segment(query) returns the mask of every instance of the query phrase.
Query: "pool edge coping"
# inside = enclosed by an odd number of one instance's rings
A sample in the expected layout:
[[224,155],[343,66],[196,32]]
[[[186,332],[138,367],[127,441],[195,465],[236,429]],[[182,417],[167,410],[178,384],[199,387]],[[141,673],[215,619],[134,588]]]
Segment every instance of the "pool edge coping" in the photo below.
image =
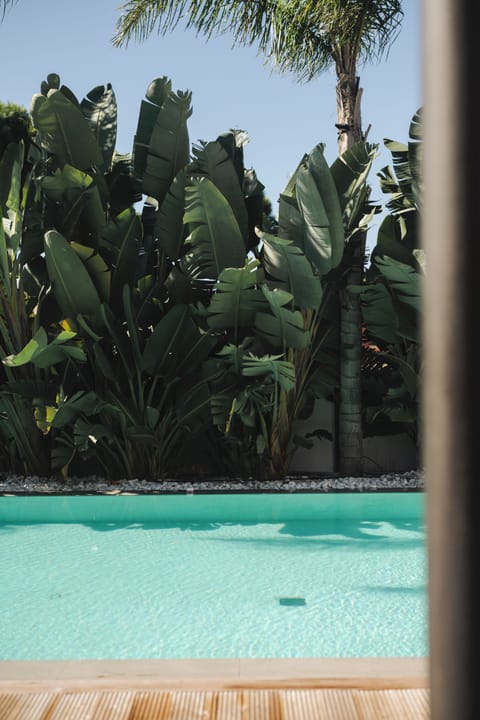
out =
[[99,689],[155,689],[229,690],[264,688],[290,688],[295,689],[338,688],[380,689],[428,688],[428,657],[379,657],[335,658],[218,659],[73,660],[33,661],[24,660],[0,661],[0,692],[19,691],[72,690]]

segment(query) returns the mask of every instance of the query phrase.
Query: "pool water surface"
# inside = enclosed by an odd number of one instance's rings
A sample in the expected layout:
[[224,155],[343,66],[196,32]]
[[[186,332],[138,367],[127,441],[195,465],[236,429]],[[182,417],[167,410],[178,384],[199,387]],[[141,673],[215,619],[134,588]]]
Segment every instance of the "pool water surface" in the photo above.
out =
[[423,493],[366,493],[170,496],[0,497],[0,659],[255,658],[418,656],[427,655],[426,558]]

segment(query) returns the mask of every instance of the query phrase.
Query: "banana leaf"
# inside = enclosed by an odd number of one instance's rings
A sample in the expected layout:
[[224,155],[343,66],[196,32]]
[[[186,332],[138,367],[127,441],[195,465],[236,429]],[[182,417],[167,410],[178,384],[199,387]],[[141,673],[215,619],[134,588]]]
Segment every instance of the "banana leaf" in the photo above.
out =
[[49,344],[47,335],[43,327],[40,327],[31,340],[25,346],[21,351],[14,355],[9,355],[2,360],[3,364],[9,367],[18,367],[32,362],[36,367],[43,369],[52,366],[69,358],[78,362],[86,362],[86,355],[80,346],[76,343],[72,345],[68,344],[78,336],[73,332],[62,331]]
[[349,292],[359,292],[362,302],[362,316],[365,323],[368,335],[375,340],[379,340],[390,345],[394,345],[400,340],[397,331],[397,320],[393,300],[390,293],[383,283],[370,283],[364,286],[349,286]]
[[0,160],[0,215],[6,215],[8,210],[12,210],[15,214],[19,212],[21,199],[21,175],[24,159],[24,144],[21,140],[19,143],[13,142],[9,143],[4,150]]
[[422,312],[421,274],[409,265],[405,264],[387,256],[382,258],[377,257],[375,261],[376,265],[383,276],[387,281],[395,294],[400,301],[410,307],[418,313]]
[[187,174],[184,168],[174,178],[156,214],[154,229],[154,233],[158,239],[158,244],[165,252],[167,256],[173,260],[179,259],[182,253],[183,244],[186,236],[185,228],[183,222],[183,217],[185,205],[185,187],[187,180]]
[[138,177],[143,177],[146,167],[148,148],[157,116],[161,107],[172,92],[172,85],[170,80],[165,76],[151,80],[146,92],[146,97],[148,101],[142,100],[139,113],[136,132],[134,139],[133,159],[134,171]]
[[330,270],[338,265],[343,255],[345,241],[340,203],[332,176],[323,154],[323,145],[317,145],[308,157],[308,161],[302,164],[298,171],[296,179],[296,195],[299,208],[305,224],[304,252],[321,275],[327,274]]
[[282,356],[268,355],[260,357],[256,357],[249,353],[244,356],[242,364],[242,375],[246,377],[264,377],[266,376],[279,385],[283,390],[288,391],[293,389],[296,383],[295,374],[295,369],[292,363],[283,359]]
[[246,131],[239,129],[232,129],[229,131],[221,134],[216,138],[216,142],[220,144],[227,153],[234,166],[237,176],[239,184],[242,185],[245,173],[243,148],[249,141],[249,137]]
[[[98,187],[91,176],[72,166],[67,163],[50,176],[45,176],[39,179],[39,184],[47,198],[55,205],[57,221],[57,227],[67,239],[78,226],[80,218],[84,219],[87,231],[96,234],[101,232],[106,223],[106,219]],[[61,206],[62,212],[58,211]]]
[[259,231],[258,235],[263,243],[262,253],[263,263],[267,275],[274,280],[276,286],[292,294],[297,308],[319,308],[323,293],[320,278],[314,274],[311,264],[300,248],[289,240],[279,238],[267,233]]
[[305,253],[305,223],[299,209],[296,198],[281,194],[279,204],[279,220],[278,236],[284,239],[287,239],[293,242]]
[[400,262],[416,268],[417,264],[413,249],[416,242],[418,242],[418,228],[416,222],[416,213],[409,213],[408,215],[396,216],[389,214],[385,216],[378,230],[377,238],[377,242],[371,254],[371,265],[375,267],[378,256],[383,257],[388,256]]
[[245,206],[247,211],[248,227],[248,234],[247,251],[254,250],[258,247],[258,237],[256,233],[256,228],[261,228],[264,222],[264,202],[265,198],[264,193],[265,187],[258,179],[255,171],[252,167],[244,171],[244,178],[242,186],[244,197]]
[[0,263],[1,279],[3,284],[8,287],[10,283],[10,270],[9,257],[6,237],[3,226],[3,219],[4,218],[0,217]]
[[93,315],[98,309],[100,305],[100,299],[94,284],[82,261],[62,235],[54,230],[48,230],[45,235],[45,256],[48,273],[55,297],[65,317],[75,319],[78,314]]
[[132,207],[126,209],[115,217],[111,218],[102,233],[100,246],[102,254],[106,253],[109,261],[113,268],[111,284],[111,303],[117,309],[121,309],[123,286],[127,284],[133,285],[136,276],[138,256],[142,237],[142,226],[140,218]]
[[158,93],[153,93],[150,99],[155,96],[155,103],[161,101],[161,105],[142,102],[136,135],[134,141],[134,166],[135,174],[142,179],[142,187],[144,194],[153,197],[161,204],[174,177],[189,161],[189,141],[187,122],[192,113],[190,92],[170,92],[165,98],[168,82],[158,82]]
[[206,334],[202,335],[192,318],[187,305],[174,305],[158,323],[150,337],[147,341],[143,352],[142,365],[143,369],[151,375],[167,378],[181,377],[182,373],[195,370],[208,355],[214,341]]
[[192,180],[186,189],[186,205],[184,217],[184,223],[188,224],[190,232],[186,242],[190,247],[190,251],[185,261],[185,266],[190,277],[194,279],[217,279],[221,271],[228,267],[243,267],[245,260],[245,247],[241,233],[232,210],[226,199],[218,189],[207,177]]
[[255,320],[255,329],[259,336],[265,339],[272,348],[281,348],[284,352],[288,348],[304,348],[309,344],[310,334],[305,328],[302,313],[298,311],[292,311],[284,306],[292,303],[293,297],[290,293],[279,289],[271,290],[263,285],[262,291],[270,306],[271,314],[257,312]]
[[412,197],[417,208],[421,207],[423,192],[422,167],[423,163],[423,134],[422,107],[414,115],[410,124],[408,148],[410,170],[412,181]]
[[[108,333],[108,338],[114,349],[114,358],[118,357],[121,361],[126,378],[130,380],[141,371],[141,367],[138,367],[135,363],[135,357],[131,341],[127,331],[123,323],[114,313],[108,305],[102,304],[95,319],[98,324]],[[110,374],[110,370],[107,367],[107,373]]]
[[346,235],[350,234],[358,220],[358,216],[366,199],[366,183],[373,161],[377,155],[378,145],[362,142],[358,142],[336,159],[330,168],[340,202],[344,230]]
[[256,313],[260,310],[268,307],[262,292],[258,286],[263,277],[260,272],[258,260],[249,260],[243,268],[227,268],[221,272],[215,287],[215,291],[207,311],[207,322],[210,327],[216,329],[232,329],[235,337],[237,339],[240,328],[253,327]]
[[80,103],[80,108],[93,134],[102,153],[104,169],[109,170],[112,164],[112,160],[115,149],[117,132],[117,106],[115,94],[110,83],[106,85],[100,85],[93,88]]
[[188,166],[188,172],[195,176],[199,175],[208,177],[225,197],[232,209],[241,232],[246,247],[248,240],[248,215],[240,181],[232,160],[219,142],[210,142],[205,144],[194,146],[193,151],[195,158]]
[[73,242],[69,244],[81,259],[85,266],[96,288],[102,302],[108,302],[110,297],[111,273],[107,265],[99,253],[92,248]]
[[73,104],[61,91],[52,89],[46,97],[40,94],[34,95],[30,110],[34,127],[38,131],[42,147],[48,152],[55,156],[58,165],[61,169],[67,163],[81,170],[103,164],[103,158],[95,138],[90,129],[80,109]]

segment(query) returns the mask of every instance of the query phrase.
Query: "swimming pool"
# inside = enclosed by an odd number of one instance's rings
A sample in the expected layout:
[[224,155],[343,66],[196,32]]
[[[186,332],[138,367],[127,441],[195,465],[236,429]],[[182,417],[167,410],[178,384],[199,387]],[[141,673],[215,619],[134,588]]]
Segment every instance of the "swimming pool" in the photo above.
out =
[[426,558],[423,493],[393,493],[171,495],[167,496],[64,496],[0,497],[0,659],[255,658],[427,656]]

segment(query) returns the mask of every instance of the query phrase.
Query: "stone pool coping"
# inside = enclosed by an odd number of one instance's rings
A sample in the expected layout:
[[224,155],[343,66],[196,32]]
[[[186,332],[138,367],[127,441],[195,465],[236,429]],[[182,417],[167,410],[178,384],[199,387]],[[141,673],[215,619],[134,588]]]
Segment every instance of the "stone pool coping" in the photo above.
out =
[[398,657],[340,658],[328,658],[231,659],[127,660],[0,661],[0,691],[41,691],[51,689],[89,690],[98,689],[191,689],[214,690],[269,688],[351,688],[374,689],[428,688],[428,657]]

